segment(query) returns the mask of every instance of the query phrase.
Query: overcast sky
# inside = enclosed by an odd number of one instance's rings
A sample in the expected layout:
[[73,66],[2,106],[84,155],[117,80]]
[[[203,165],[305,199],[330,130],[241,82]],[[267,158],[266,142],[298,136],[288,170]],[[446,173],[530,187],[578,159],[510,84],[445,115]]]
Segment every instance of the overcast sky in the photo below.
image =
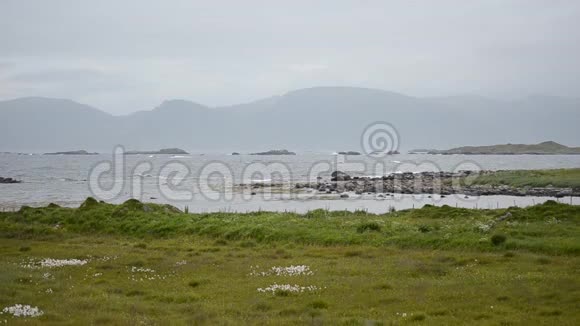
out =
[[476,94],[497,97],[519,97],[534,94],[580,97],[580,0],[511,0],[337,1],[143,1],[57,1],[0,0],[0,100],[28,96],[43,96],[69,98],[118,114],[153,108],[165,99],[182,98],[212,106],[246,102],[304,87],[341,85],[378,88],[418,96],[441,96],[461,94]]

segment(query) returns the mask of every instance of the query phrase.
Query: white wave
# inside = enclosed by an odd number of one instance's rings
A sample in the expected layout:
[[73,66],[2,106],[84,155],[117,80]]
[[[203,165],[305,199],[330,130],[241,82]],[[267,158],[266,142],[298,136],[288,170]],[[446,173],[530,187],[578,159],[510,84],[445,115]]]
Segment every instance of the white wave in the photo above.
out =
[[273,180],[269,179],[251,179],[250,181],[253,183],[265,183],[270,182]]

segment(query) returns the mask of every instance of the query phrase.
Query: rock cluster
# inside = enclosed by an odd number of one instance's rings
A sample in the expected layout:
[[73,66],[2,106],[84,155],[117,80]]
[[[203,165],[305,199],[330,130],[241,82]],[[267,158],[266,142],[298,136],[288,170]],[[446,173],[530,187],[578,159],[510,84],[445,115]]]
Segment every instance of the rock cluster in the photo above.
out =
[[517,188],[505,185],[498,186],[473,184],[469,181],[475,179],[480,175],[491,173],[493,171],[461,171],[456,173],[450,172],[440,172],[400,173],[392,174],[381,177],[362,177],[352,176],[340,171],[334,171],[331,175],[331,181],[324,181],[320,179],[316,182],[295,183],[295,189],[315,189],[320,192],[329,193],[350,191],[358,194],[369,193],[391,193],[414,194],[439,194],[443,195],[454,194],[463,194],[476,196],[485,195],[537,196],[557,197],[572,196],[580,196],[580,189],[547,187],[527,188]]

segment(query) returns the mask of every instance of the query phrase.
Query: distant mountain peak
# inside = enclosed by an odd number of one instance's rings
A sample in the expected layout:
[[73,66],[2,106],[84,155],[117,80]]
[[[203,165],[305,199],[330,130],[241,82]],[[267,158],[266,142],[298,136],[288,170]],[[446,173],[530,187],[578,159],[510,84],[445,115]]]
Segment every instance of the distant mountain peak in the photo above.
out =
[[191,110],[208,109],[208,107],[206,106],[192,101],[180,99],[172,99],[163,101],[160,105],[153,109],[156,110],[170,110],[174,111]]
[[400,93],[383,90],[379,89],[362,87],[338,86],[314,86],[316,87],[303,88],[290,91],[284,94],[283,96],[306,95],[330,95],[335,96],[338,94],[342,94],[346,92],[350,94],[355,94],[368,95],[373,94],[382,95],[386,95],[409,98],[410,96]]

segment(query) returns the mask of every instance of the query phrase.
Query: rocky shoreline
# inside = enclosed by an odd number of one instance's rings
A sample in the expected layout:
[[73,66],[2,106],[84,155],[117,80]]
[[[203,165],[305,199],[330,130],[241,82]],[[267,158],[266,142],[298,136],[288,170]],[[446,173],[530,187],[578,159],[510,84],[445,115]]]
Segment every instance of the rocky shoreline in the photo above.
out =
[[[456,173],[448,172],[440,172],[400,173],[392,174],[381,177],[363,177],[351,176],[343,172],[334,171],[330,180],[319,179],[315,182],[300,182],[293,184],[292,188],[299,190],[312,190],[328,194],[353,192],[358,195],[365,194],[387,194],[391,193],[410,194],[437,194],[441,195],[462,194],[473,196],[503,195],[512,196],[528,196],[557,197],[580,196],[580,189],[553,187],[515,187],[504,185],[475,184],[471,182],[479,176],[492,173],[495,171],[461,171]],[[278,185],[258,184],[253,184],[252,188],[275,187]]]

